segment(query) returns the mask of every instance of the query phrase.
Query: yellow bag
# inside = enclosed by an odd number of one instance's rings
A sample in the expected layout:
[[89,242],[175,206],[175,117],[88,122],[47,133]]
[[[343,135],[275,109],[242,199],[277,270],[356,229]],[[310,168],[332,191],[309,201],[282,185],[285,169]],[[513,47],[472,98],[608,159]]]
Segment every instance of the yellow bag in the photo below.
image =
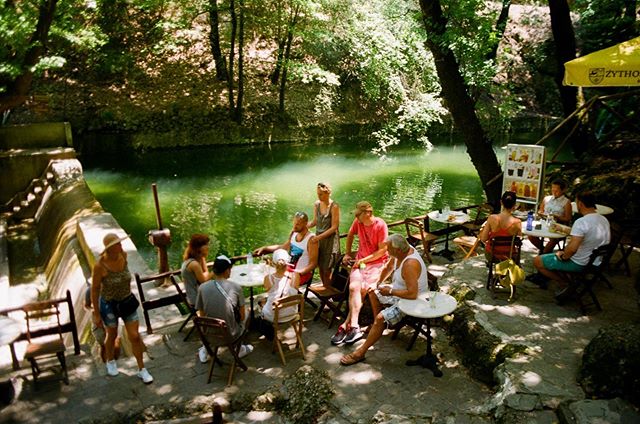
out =
[[512,301],[515,291],[515,286],[524,282],[525,278],[525,271],[511,258],[513,250],[513,246],[515,239],[515,234],[512,239],[511,248],[509,254],[509,259],[504,260],[494,266],[494,277],[501,286],[506,288],[509,287],[510,293],[509,301]]
[[525,274],[524,270],[513,261],[513,259],[507,259],[495,265],[494,274],[498,276],[500,284],[504,287],[509,287],[513,285],[521,284],[525,279]]

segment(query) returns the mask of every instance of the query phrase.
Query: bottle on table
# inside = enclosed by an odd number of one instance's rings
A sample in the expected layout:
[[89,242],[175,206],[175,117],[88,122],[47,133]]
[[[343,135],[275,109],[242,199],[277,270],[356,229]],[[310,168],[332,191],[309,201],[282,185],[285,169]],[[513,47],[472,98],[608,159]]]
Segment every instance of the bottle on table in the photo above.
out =
[[248,265],[252,265],[253,263],[253,257],[251,252],[250,251],[247,255],[247,256],[246,260]]
[[533,212],[531,211],[529,211],[527,216],[526,229],[527,231],[531,231],[533,228]]

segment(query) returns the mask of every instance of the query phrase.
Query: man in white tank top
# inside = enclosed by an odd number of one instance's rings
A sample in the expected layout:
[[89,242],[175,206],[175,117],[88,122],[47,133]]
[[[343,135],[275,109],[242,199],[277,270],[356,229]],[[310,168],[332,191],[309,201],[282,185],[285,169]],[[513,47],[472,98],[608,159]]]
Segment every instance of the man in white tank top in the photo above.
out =
[[318,252],[318,242],[311,236],[315,235],[307,229],[308,215],[304,212],[296,212],[293,221],[293,228],[288,239],[284,243],[277,245],[264,246],[257,249],[253,252],[257,257],[267,253],[271,253],[279,249],[283,249],[290,253],[291,259],[291,263],[295,265],[293,276],[292,287],[296,288],[300,286],[311,282],[313,272],[317,266]]
[[[345,355],[341,358],[341,364],[347,366],[363,361],[367,350],[379,340],[387,324],[392,325],[399,323],[404,316],[397,305],[400,298],[411,299],[416,299],[419,294],[428,291],[428,270],[422,258],[415,248],[411,247],[403,236],[399,234],[392,234],[386,238],[387,250],[393,259],[388,261],[381,274],[376,288],[372,287],[367,291],[375,317],[375,320],[363,345],[351,354]],[[388,278],[391,278],[391,284],[380,284]]]

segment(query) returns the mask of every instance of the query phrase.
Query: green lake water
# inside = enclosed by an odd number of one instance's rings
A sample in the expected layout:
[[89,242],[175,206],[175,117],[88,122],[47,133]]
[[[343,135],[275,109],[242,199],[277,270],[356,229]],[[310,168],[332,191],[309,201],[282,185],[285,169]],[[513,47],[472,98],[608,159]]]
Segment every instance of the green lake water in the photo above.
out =
[[157,227],[151,185],[157,183],[163,223],[173,233],[169,256],[172,269],[180,264],[182,252],[191,234],[197,232],[208,233],[212,238],[210,260],[217,254],[240,255],[258,246],[284,241],[289,233],[293,214],[299,210],[312,214],[312,206],[316,198],[315,187],[320,180],[333,186],[333,197],[341,206],[340,232],[346,232],[353,219],[351,212],[356,202],[366,199],[372,203],[376,215],[389,222],[425,213],[448,203],[452,208],[482,202],[484,195],[476,172],[463,145],[439,146],[429,152],[419,147],[401,147],[383,159],[371,153],[369,147],[353,143],[313,144],[315,143],[262,145],[246,147],[222,147],[167,151],[142,154],[115,154],[83,159],[85,177],[91,189],[106,211],[110,212],[129,234],[152,269],[156,268],[156,254],[145,236],[149,230]]

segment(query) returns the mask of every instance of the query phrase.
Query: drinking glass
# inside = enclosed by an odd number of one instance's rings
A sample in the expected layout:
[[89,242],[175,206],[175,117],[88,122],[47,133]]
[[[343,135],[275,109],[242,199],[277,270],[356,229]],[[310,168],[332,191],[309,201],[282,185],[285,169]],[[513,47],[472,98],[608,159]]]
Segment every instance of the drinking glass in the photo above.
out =
[[448,215],[450,212],[450,206],[448,204],[444,204],[443,207],[443,213],[444,215]]
[[435,309],[436,305],[436,299],[438,292],[432,292],[430,293],[429,304],[432,309]]

